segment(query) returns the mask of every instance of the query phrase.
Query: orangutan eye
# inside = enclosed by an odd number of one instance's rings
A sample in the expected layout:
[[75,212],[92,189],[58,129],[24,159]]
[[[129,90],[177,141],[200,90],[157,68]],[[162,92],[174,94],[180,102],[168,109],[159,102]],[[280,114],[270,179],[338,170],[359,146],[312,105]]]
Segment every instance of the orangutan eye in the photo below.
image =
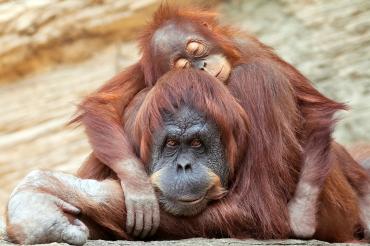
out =
[[192,148],[198,148],[202,146],[202,142],[198,139],[194,139],[190,142],[192,143],[190,144]]
[[166,146],[172,148],[177,146],[178,144],[178,142],[176,140],[172,139],[168,139],[166,142]]
[[186,49],[187,53],[195,57],[200,57],[205,55],[207,51],[207,49],[205,45],[199,42],[195,41],[192,41],[187,44]]
[[186,68],[190,67],[190,63],[187,59],[183,58],[178,59],[175,63],[175,68],[181,68],[179,69]]

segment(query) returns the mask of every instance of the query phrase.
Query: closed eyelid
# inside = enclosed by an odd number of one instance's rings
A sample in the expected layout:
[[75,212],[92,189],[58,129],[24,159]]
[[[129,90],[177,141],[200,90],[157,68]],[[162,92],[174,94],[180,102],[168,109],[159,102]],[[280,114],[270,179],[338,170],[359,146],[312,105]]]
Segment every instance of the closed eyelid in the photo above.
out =
[[179,68],[185,68],[190,66],[190,61],[184,58],[181,58],[177,60],[174,66],[174,67]]
[[171,69],[173,67],[175,67],[176,63],[179,59],[183,58],[183,57],[182,53],[178,52],[174,53],[176,54],[172,54],[172,56],[170,58],[170,65]]
[[[193,55],[197,55],[201,56],[205,55],[208,51],[208,46],[204,41],[200,40],[193,39],[188,41],[185,47],[185,50],[188,54]],[[194,43],[193,42],[198,44],[199,46],[195,49],[191,50],[190,51],[188,47],[190,43]],[[195,54],[199,49],[203,49],[202,50],[201,54]]]

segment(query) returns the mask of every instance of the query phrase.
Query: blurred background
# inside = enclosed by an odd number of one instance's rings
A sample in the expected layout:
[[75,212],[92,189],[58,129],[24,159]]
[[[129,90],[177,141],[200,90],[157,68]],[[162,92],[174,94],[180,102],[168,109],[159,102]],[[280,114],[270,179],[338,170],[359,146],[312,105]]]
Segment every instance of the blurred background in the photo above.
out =
[[[0,0],[0,211],[4,209],[7,198],[17,182],[33,169],[50,169],[72,172],[76,170],[87,155],[90,149],[82,128],[75,128],[66,126],[82,98],[97,88],[121,69],[137,61],[139,56],[135,40],[138,34],[160,2],[152,0],[81,0],[77,1],[45,0],[14,1]],[[213,1],[191,1],[199,4],[204,2],[220,11],[221,22],[228,23],[255,34],[264,42],[273,47],[280,56],[297,67],[309,78],[313,81],[318,89],[331,98],[348,103],[352,111],[340,114],[341,119],[335,132],[335,139],[347,146],[359,142],[370,142],[370,0],[277,0]]]

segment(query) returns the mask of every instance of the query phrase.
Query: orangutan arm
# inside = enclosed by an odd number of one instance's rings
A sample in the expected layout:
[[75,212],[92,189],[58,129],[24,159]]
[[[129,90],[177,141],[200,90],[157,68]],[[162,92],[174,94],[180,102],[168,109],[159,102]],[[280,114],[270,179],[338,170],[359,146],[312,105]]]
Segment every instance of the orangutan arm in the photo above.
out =
[[8,203],[6,215],[7,221],[6,226],[8,237],[12,242],[24,244],[29,244],[59,242],[64,242],[72,244],[81,245],[85,243],[88,238],[93,239],[106,238],[102,231],[107,231],[116,238],[129,239],[129,236],[123,231],[122,218],[126,215],[122,190],[118,181],[111,180],[99,181],[88,179],[80,179],[72,175],[59,172],[43,171],[33,171],[25,177],[13,192]]
[[[130,142],[126,134],[123,129],[125,122],[122,121],[123,115],[128,105],[137,93],[144,88],[144,83],[142,73],[138,65],[135,65],[119,74],[98,91],[85,99],[85,101],[80,105],[81,115],[77,118],[85,126],[86,132],[93,150],[93,156],[113,170],[121,181],[125,197],[125,205],[127,208],[127,213],[126,228],[127,232],[141,238],[148,236],[150,233],[154,233],[159,224],[158,202],[155,196],[154,191],[142,163],[134,153]],[[80,177],[95,178],[92,173],[83,173],[79,172]],[[86,162],[83,170],[93,170],[88,166],[93,163]],[[153,223],[148,220],[142,220],[146,216],[153,218]],[[141,204],[147,204],[143,207]]]

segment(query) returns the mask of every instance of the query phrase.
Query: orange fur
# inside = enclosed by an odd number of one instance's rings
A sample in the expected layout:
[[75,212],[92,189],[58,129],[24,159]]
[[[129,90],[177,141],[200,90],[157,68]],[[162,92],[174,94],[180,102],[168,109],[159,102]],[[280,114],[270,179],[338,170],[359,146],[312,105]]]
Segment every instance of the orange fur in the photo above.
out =
[[[239,108],[238,104],[223,84],[219,83],[213,78],[200,72],[188,70],[171,72],[164,76],[151,90],[141,93],[128,107],[126,116],[136,119],[125,126],[125,130],[132,137],[134,148],[143,159],[149,158],[153,133],[162,125],[162,113],[174,111],[181,105],[188,105],[200,110],[204,110],[205,115],[215,121],[218,126],[230,135],[222,137],[226,148],[237,146],[238,151],[228,152],[228,159],[233,161],[234,173],[230,175],[230,190],[227,196],[216,202],[209,205],[208,209],[201,214],[192,218],[180,217],[174,217],[163,212],[161,216],[161,225],[158,232],[153,239],[171,239],[193,237],[230,237],[245,238],[249,237],[266,238],[284,238],[284,236],[266,236],[261,228],[260,219],[261,214],[256,214],[254,210],[267,205],[266,200],[258,198],[265,195],[271,197],[271,204],[281,204],[281,212],[276,214],[264,214],[266,220],[274,220],[282,223],[282,226],[287,226],[287,221],[284,221],[287,202],[291,196],[290,190],[294,189],[294,184],[270,182],[257,174],[264,171],[258,163],[247,162],[253,157],[247,157],[256,153],[249,153],[251,147],[247,142],[259,140],[252,138],[250,123],[247,116],[242,112],[235,114],[230,108]],[[357,230],[361,227],[362,223],[359,213],[358,198],[362,196],[361,187],[369,185],[369,178],[363,168],[359,166],[343,148],[333,141],[329,148],[329,159],[331,166],[327,179],[323,185],[318,207],[318,219],[319,225],[314,238],[333,242],[343,242],[357,239]],[[289,165],[279,167],[284,176],[294,180],[295,173]],[[270,189],[281,190],[283,195],[275,195]],[[256,176],[249,175],[252,170]],[[237,129],[236,133],[230,130]],[[117,203],[113,203],[117,206],[122,207]]]
[[[153,21],[144,32],[140,40],[141,49],[143,54],[139,62],[116,76],[98,91],[87,98],[81,105],[81,114],[75,119],[81,121],[85,128],[93,149],[91,161],[86,162],[79,172],[80,177],[101,179],[113,176],[107,169],[112,168],[118,160],[140,157],[144,165],[150,156],[150,136],[160,124],[161,119],[158,108],[173,109],[172,104],[178,105],[180,98],[213,118],[219,125],[226,148],[232,173],[230,180],[233,184],[228,196],[222,202],[212,205],[201,217],[187,220],[189,225],[179,231],[174,231],[177,226],[163,220],[161,234],[176,238],[191,236],[217,236],[271,238],[286,238],[291,234],[288,218],[287,202],[293,197],[299,178],[321,187],[328,185],[326,180],[336,168],[332,159],[336,152],[332,150],[333,142],[331,136],[335,123],[334,114],[339,110],[346,109],[345,105],[327,98],[317,91],[301,73],[280,58],[268,47],[252,36],[240,33],[232,28],[218,24],[214,14],[206,11],[190,11],[164,5],[156,13]],[[174,86],[165,82],[156,83],[159,77],[168,71],[161,71],[157,66],[156,59],[152,54],[150,41],[155,31],[168,21],[193,23],[211,41],[217,44],[233,66],[232,73],[225,86],[214,79],[202,77],[205,83],[197,84],[200,75],[183,71],[177,75],[184,84],[179,83]],[[338,179],[350,183],[352,187],[364,186],[351,172],[351,163],[347,167],[342,169],[347,180],[343,180],[339,175],[333,175]],[[94,169],[100,162],[99,173]],[[332,241],[339,241],[343,238],[339,236]]]

